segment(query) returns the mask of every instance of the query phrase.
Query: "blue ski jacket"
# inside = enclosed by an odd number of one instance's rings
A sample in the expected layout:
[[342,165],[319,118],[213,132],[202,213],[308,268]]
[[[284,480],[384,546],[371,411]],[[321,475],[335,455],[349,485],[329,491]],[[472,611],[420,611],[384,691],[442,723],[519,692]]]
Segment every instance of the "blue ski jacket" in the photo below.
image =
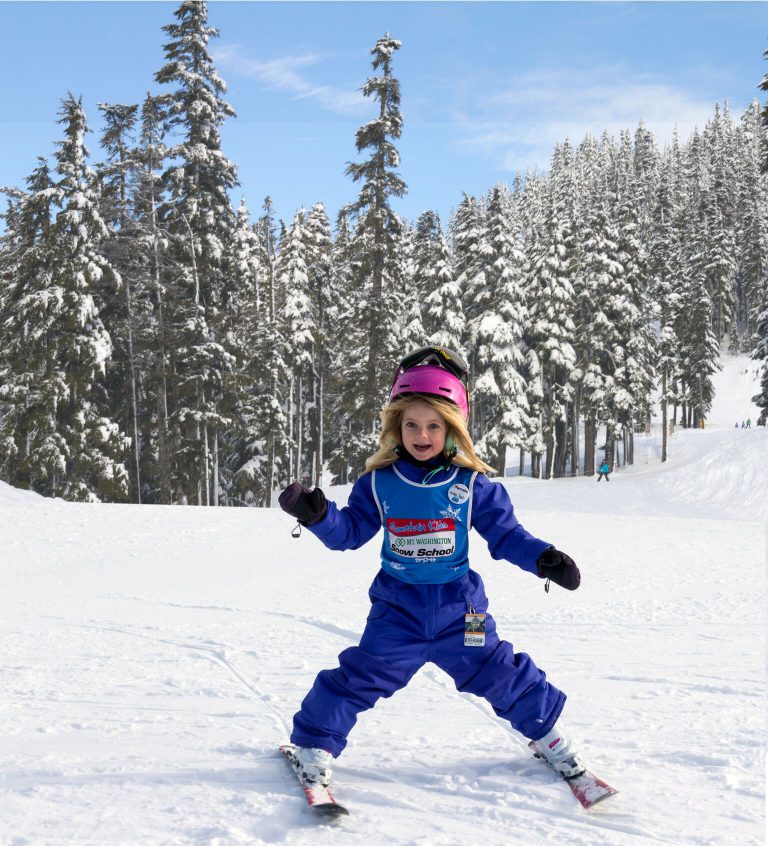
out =
[[[473,477],[471,524],[487,542],[492,557],[496,560],[506,560],[538,576],[537,561],[542,552],[553,545],[530,534],[517,520],[512,503],[505,487],[478,473]],[[382,527],[382,513],[376,499],[372,473],[366,473],[357,480],[352,489],[347,506],[340,508],[329,500],[326,517],[306,528],[329,548],[335,550],[357,549],[374,537]],[[398,475],[412,483],[421,484],[433,468],[421,466],[401,459],[392,466]],[[430,476],[428,485],[438,485],[449,480],[456,472],[455,465]],[[455,578],[466,572],[466,567],[456,570]],[[435,583],[448,581],[444,575],[435,579]],[[399,574],[386,568],[395,577]]]

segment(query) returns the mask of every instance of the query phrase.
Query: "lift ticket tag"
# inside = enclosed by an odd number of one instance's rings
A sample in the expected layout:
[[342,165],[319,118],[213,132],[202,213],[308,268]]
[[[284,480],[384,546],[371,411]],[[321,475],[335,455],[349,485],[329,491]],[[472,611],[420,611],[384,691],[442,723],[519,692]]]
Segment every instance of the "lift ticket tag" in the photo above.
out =
[[482,613],[467,613],[465,616],[465,626],[464,645],[472,647],[485,647],[486,620],[486,614]]

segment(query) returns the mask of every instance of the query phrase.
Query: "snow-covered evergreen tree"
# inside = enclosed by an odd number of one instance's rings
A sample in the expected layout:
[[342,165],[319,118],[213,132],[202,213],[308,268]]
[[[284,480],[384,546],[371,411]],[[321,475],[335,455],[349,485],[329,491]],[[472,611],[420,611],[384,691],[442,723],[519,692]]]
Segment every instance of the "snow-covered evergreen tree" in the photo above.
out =
[[326,403],[326,391],[328,386],[332,387],[332,328],[337,321],[341,307],[340,293],[337,287],[332,256],[333,246],[329,222],[324,204],[316,203],[307,215],[304,234],[307,251],[308,288],[313,326],[313,348],[308,416],[310,445],[310,476],[316,486],[323,484],[323,473],[327,455],[326,448],[329,415]]
[[207,4],[201,0],[184,0],[174,14],[178,22],[162,27],[171,39],[165,46],[166,63],[156,74],[157,82],[175,87],[163,97],[167,126],[180,140],[167,151],[172,163],[162,176],[168,197],[161,209],[160,219],[169,236],[169,253],[175,263],[165,289],[174,293],[166,302],[166,319],[175,326],[174,390],[171,398],[171,419],[176,424],[175,467],[180,501],[217,505],[219,501],[218,448],[220,432],[229,424],[221,412],[224,380],[235,363],[223,345],[223,311],[232,292],[226,272],[225,249],[232,240],[234,216],[227,192],[237,185],[236,168],[221,151],[220,126],[235,112],[223,98],[226,86],[217,73],[208,52],[208,41],[219,33],[207,24]]
[[610,295],[611,300],[610,311],[618,342],[614,352],[616,390],[613,399],[615,418],[623,436],[625,462],[633,463],[634,426],[650,418],[651,390],[654,378],[655,344],[651,326],[655,316],[650,301],[649,278],[646,253],[641,238],[638,198],[641,194],[636,185],[628,132],[624,133],[614,176],[614,211],[618,228],[618,249],[617,258],[622,270]]
[[702,198],[702,213],[706,221],[707,237],[705,245],[702,270],[707,280],[713,305],[714,334],[720,340],[733,324],[734,310],[733,285],[736,268],[734,229],[736,187],[735,170],[736,160],[735,133],[727,106],[722,111],[716,103],[714,117],[705,127],[702,140],[707,149],[708,182]]
[[52,227],[54,209],[60,198],[60,191],[53,183],[47,161],[40,157],[37,166],[26,181],[27,191],[9,191],[5,231],[0,242],[0,403],[0,476],[10,484],[49,495],[59,492],[59,481],[66,471],[62,440],[57,427],[57,398],[62,394],[61,375],[57,369],[55,337],[58,333],[57,321],[63,293],[53,282],[54,254]]
[[377,444],[376,428],[378,412],[383,403],[391,376],[392,359],[397,355],[392,337],[390,312],[394,293],[399,290],[400,267],[398,263],[403,224],[391,207],[390,200],[404,195],[407,187],[396,171],[401,159],[394,143],[401,135],[403,122],[400,110],[400,85],[392,73],[393,53],[401,47],[399,42],[386,33],[374,45],[372,67],[381,73],[368,79],[362,90],[365,96],[374,98],[379,107],[378,116],[360,127],[356,136],[356,151],[370,155],[364,162],[348,164],[346,174],[362,186],[357,198],[346,209],[356,222],[354,233],[355,273],[357,311],[350,327],[350,354],[356,365],[348,371],[349,386],[357,398],[352,420],[359,456],[353,463],[358,473],[362,470],[364,457],[374,452]]
[[682,300],[683,327],[682,332],[683,356],[681,364],[681,378],[685,388],[684,398],[688,409],[688,424],[697,427],[703,426],[707,414],[711,407],[714,394],[711,377],[719,368],[719,343],[712,328],[713,307],[710,294],[702,275],[694,275],[689,281]]
[[167,252],[168,238],[159,218],[159,210],[162,199],[162,170],[167,151],[164,141],[163,119],[161,105],[157,97],[147,95],[141,107],[139,138],[133,157],[136,163],[131,200],[132,299],[135,321],[134,353],[141,379],[139,402],[141,413],[140,426],[146,445],[140,450],[142,489],[141,501],[168,504],[173,501],[171,428],[169,417],[169,398],[172,392],[172,334],[166,312],[171,258]]
[[667,461],[668,419],[669,403],[675,400],[675,369],[678,358],[678,338],[675,332],[675,326],[678,321],[681,305],[677,281],[679,277],[679,246],[673,224],[677,216],[675,209],[676,202],[675,187],[677,180],[673,169],[675,158],[671,154],[665,156],[660,169],[658,187],[649,240],[649,270],[658,324],[658,351],[657,364],[658,384],[662,421],[662,462]]
[[632,183],[634,191],[634,199],[638,220],[638,235],[642,243],[646,243],[650,237],[659,177],[660,158],[654,135],[641,121],[635,133],[632,155],[633,161],[633,176]]
[[[180,261],[187,270],[194,263],[199,300],[204,307],[219,306],[228,296],[228,283],[223,258],[225,246],[230,243],[234,217],[227,191],[238,185],[236,167],[221,151],[220,128],[226,120],[236,114],[223,97],[227,87],[216,71],[208,51],[208,42],[220,33],[207,24],[207,3],[202,0],[185,0],[174,13],[179,22],[162,27],[171,39],[164,47],[166,63],[155,75],[156,82],[175,87],[162,97],[167,127],[180,140],[167,151],[172,163],[163,176],[165,187],[171,196],[162,211]],[[184,286],[192,290],[196,282],[187,274]],[[194,248],[189,236],[190,231],[194,239]]]
[[[467,352],[470,367],[469,380],[469,393],[473,396],[477,369],[475,358],[475,350],[472,344],[470,327],[471,323],[481,312],[485,286],[484,266],[483,262],[485,229],[484,212],[482,205],[475,197],[465,194],[451,220],[449,229],[451,240],[456,294],[460,297],[464,314],[464,328],[459,349]],[[470,430],[475,440],[479,440],[482,435],[474,404],[470,404]]]
[[[573,344],[575,336],[573,275],[574,269],[573,221],[570,217],[568,183],[550,179],[548,197],[545,207],[545,230],[535,244],[535,252],[531,257],[527,287],[527,301],[530,317],[528,344],[534,352],[540,371],[540,427],[546,447],[546,465],[544,472],[547,478],[563,474],[570,444],[568,436],[569,414],[574,396],[574,380],[578,378],[576,356]],[[566,175],[570,166],[568,149],[560,147],[553,157],[553,171]]]
[[328,432],[328,468],[334,475],[336,483],[343,484],[356,476],[357,451],[352,436],[352,419],[358,399],[355,392],[356,384],[349,377],[350,370],[361,365],[353,357],[354,346],[349,339],[354,335],[351,329],[360,307],[356,285],[360,263],[357,258],[356,249],[359,245],[353,238],[347,213],[343,208],[337,216],[334,242],[331,256],[336,295],[338,299],[337,317],[329,326],[329,377],[326,394],[326,400],[331,421]]
[[134,250],[138,232],[131,214],[131,184],[138,166],[133,140],[133,134],[138,115],[138,105],[99,104],[104,122],[101,145],[108,159],[96,169],[101,191],[102,215],[109,228],[109,236],[105,239],[102,250],[109,263],[119,274],[122,281],[121,297],[112,297],[108,288],[101,297],[104,306],[101,312],[102,321],[109,327],[114,349],[107,371],[109,393],[114,402],[113,414],[122,430],[132,433],[132,460],[128,462],[131,496],[134,501],[141,503],[141,454],[144,440],[140,425],[139,392],[139,351],[135,347],[135,336],[138,328],[137,297],[141,273],[135,261]]
[[435,214],[425,230],[423,240],[419,235],[419,227],[417,222],[417,274],[423,282],[423,302],[422,315],[425,343],[442,346],[458,351],[462,351],[462,340],[465,333],[465,320],[460,288],[455,278],[450,250],[446,241],[439,217]]
[[311,375],[315,328],[310,302],[308,269],[307,264],[307,245],[305,239],[305,210],[301,209],[295,216],[280,251],[277,268],[277,283],[285,292],[284,318],[285,322],[285,334],[288,350],[288,364],[292,374],[290,414],[293,441],[291,477],[309,482],[309,469],[306,463],[304,444],[306,427],[307,389],[311,382]]
[[236,222],[231,242],[226,251],[227,273],[230,280],[229,296],[222,312],[223,345],[233,359],[233,369],[224,382],[221,408],[224,416],[232,422],[220,436],[220,481],[223,504],[250,504],[249,491],[233,483],[234,474],[253,457],[251,433],[244,419],[244,410],[248,404],[247,395],[253,390],[254,378],[248,367],[255,341],[256,328],[261,315],[260,298],[260,247],[258,235],[251,223],[249,211],[244,196],[236,213]]
[[755,99],[743,114],[740,125],[738,166],[736,175],[737,183],[737,211],[734,222],[737,260],[735,297],[737,322],[744,338],[744,348],[750,350],[754,347],[757,320],[765,305],[763,301],[764,280],[768,270],[768,179],[761,172],[762,142],[764,131],[761,125],[759,103]]
[[[761,409],[758,424],[763,425],[768,425],[768,274],[764,269],[763,273],[761,290],[756,299],[762,299],[762,308],[757,315],[756,326],[756,342],[752,355],[753,359],[762,363],[760,392],[752,399]],[[768,173],[768,100],[762,109],[763,143],[763,174]],[[764,91],[768,91],[768,73],[763,78],[760,88]],[[768,49],[763,55],[768,60]]]
[[423,316],[425,292],[421,277],[417,271],[417,237],[415,228],[404,225],[398,251],[398,263],[400,267],[399,282],[396,298],[398,313],[393,321],[392,341],[393,357],[396,358],[399,350],[406,351],[415,349],[425,345],[426,334],[423,323]]
[[624,269],[619,261],[619,232],[610,212],[607,200],[606,173],[596,174],[589,215],[583,228],[579,272],[575,288],[577,333],[576,338],[581,379],[578,385],[579,411],[584,417],[584,475],[593,475],[596,463],[596,444],[598,423],[606,423],[609,435],[615,427],[613,400],[615,393],[615,365],[614,352],[619,345],[614,319],[612,298]]
[[55,416],[55,432],[58,437],[57,458],[61,472],[60,476],[48,479],[49,491],[73,500],[122,500],[128,495],[128,477],[124,461],[129,441],[109,414],[110,400],[106,386],[105,369],[112,352],[111,336],[102,322],[94,291],[97,285],[102,292],[108,280],[115,295],[120,285],[120,278],[100,252],[101,242],[108,236],[108,230],[99,213],[100,199],[94,188],[94,175],[88,164],[85,134],[89,131],[80,101],[70,95],[63,101],[59,121],[64,127],[64,135],[56,153],[61,209],[56,215],[51,234],[52,250],[51,286],[60,297],[52,329],[45,341],[55,348],[54,373],[49,408]]
[[290,375],[288,366],[289,352],[284,336],[284,323],[279,314],[275,267],[276,263],[275,226],[271,198],[267,197],[255,229],[258,238],[259,260],[259,313],[250,312],[252,342],[245,359],[239,366],[246,386],[239,399],[239,425],[240,451],[232,482],[232,494],[236,502],[270,507],[274,489],[289,481],[288,457],[290,450],[290,434],[288,414]]
[[486,214],[487,232],[483,257],[488,299],[483,311],[473,319],[470,329],[476,364],[474,402],[482,421],[483,437],[478,443],[478,449],[501,475],[505,474],[507,448],[526,448],[536,426],[531,417],[526,395],[525,346],[523,339],[528,317],[525,301],[525,257],[520,244],[518,215],[506,186],[497,186],[492,191]]
[[[768,173],[768,100],[766,100],[761,113],[763,127],[766,131],[763,137],[763,143],[762,147],[763,153],[763,158],[762,169],[764,173]],[[759,87],[763,91],[768,92],[768,72],[763,77]],[[768,59],[768,49],[764,53],[764,59]]]
[[[711,374],[716,371],[719,352],[719,340],[714,333],[715,322],[712,289],[708,283],[706,269],[709,250],[710,220],[706,213],[710,207],[707,150],[699,133],[695,131],[684,152],[684,201],[679,205],[676,227],[680,233],[681,258],[680,271],[681,305],[676,328],[679,341],[679,360],[678,367],[684,426],[701,426],[711,403],[712,391]],[[704,318],[708,315],[710,322],[709,330],[704,328]]]

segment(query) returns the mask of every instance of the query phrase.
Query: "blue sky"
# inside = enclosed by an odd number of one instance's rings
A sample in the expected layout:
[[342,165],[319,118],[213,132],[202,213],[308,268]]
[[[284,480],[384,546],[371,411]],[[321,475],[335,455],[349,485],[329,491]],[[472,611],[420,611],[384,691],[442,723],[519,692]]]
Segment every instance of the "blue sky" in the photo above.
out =
[[[209,21],[221,34],[210,46],[238,117],[224,124],[223,151],[239,166],[240,190],[254,214],[269,193],[280,217],[289,219],[299,207],[323,201],[331,217],[358,192],[344,172],[347,162],[359,160],[354,147],[355,130],[375,114],[375,105],[359,92],[371,72],[370,49],[385,30],[403,43],[394,60],[394,72],[401,82],[404,131],[398,145],[409,194],[394,206],[410,220],[432,207],[446,219],[465,193],[478,194],[530,167],[546,169],[554,143],[567,137],[576,143],[586,135],[635,127],[642,118],[663,144],[677,123],[683,140],[711,116],[715,102],[727,101],[736,118],[753,97],[765,97],[756,88],[768,67],[762,53],[768,46],[768,3],[335,2],[210,2]],[[160,90],[152,77],[164,61],[162,25],[172,21],[176,2],[0,2],[0,105],[0,184],[20,186],[40,155],[50,156],[61,129],[54,120],[65,93],[81,94],[92,130],[99,130],[98,102],[139,103],[147,92]],[[97,132],[90,136],[92,159],[99,158]]]

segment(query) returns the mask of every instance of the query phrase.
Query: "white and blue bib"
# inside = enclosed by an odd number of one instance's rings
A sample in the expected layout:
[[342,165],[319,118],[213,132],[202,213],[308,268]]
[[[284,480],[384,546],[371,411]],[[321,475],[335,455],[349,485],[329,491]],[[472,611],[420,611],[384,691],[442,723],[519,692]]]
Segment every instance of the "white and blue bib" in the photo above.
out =
[[448,582],[466,573],[469,569],[468,554],[474,479],[478,472],[466,468],[454,467],[454,471],[445,481],[425,485],[406,479],[394,465],[372,472],[372,489],[384,530],[381,555],[383,570],[402,581],[420,584],[436,584]]

